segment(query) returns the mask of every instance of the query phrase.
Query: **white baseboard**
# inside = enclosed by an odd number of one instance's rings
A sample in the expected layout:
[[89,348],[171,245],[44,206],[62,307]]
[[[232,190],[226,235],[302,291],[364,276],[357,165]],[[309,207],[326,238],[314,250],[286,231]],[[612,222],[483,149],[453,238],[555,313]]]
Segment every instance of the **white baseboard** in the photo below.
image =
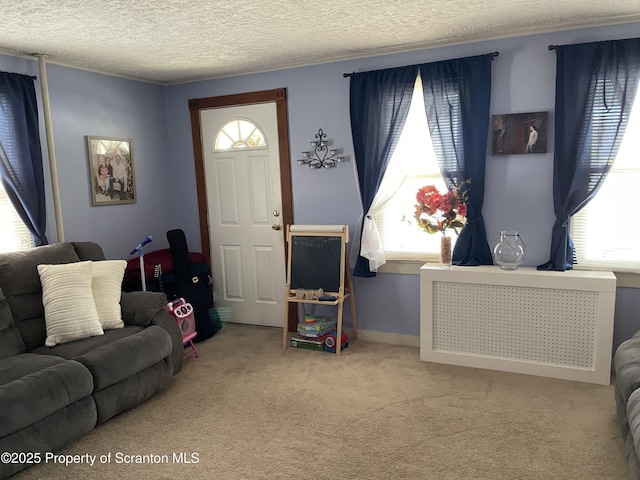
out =
[[[358,340],[361,340],[369,342],[411,347],[420,348],[420,337],[409,335],[366,330],[358,329]],[[345,327],[343,330],[349,336],[349,340],[353,338],[353,329],[349,327]],[[247,325],[239,322],[224,322],[227,323],[236,323],[240,325]],[[268,327],[271,328],[282,328],[280,327]],[[289,335],[293,335],[291,331]]]
[[[420,346],[420,337],[408,335],[364,330],[358,329],[357,335],[359,340],[367,341],[377,343],[381,343],[394,345],[414,347],[419,348]],[[345,329],[350,338],[353,338],[353,332],[351,328]]]

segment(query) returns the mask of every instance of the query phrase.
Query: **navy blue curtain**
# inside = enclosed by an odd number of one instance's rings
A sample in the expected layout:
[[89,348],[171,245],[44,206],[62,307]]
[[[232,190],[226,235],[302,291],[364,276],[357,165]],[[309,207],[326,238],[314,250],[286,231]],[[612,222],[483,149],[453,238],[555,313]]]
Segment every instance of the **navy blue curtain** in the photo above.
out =
[[557,46],[556,99],[556,114],[553,191],[556,220],[553,226],[549,261],[536,267],[540,270],[566,271],[574,268],[574,246],[569,234],[570,218],[589,202],[601,186],[615,159],[632,108],[640,74],[640,39],[630,39],[561,46]]
[[[417,65],[399,68],[352,74],[350,78],[350,111],[355,160],[357,168],[363,211],[367,214],[381,183],[389,161],[397,144],[407,118],[418,69]],[[369,271],[369,260],[359,255],[352,275],[362,277],[374,277],[377,273]]]
[[46,227],[46,213],[43,166],[39,129],[37,105],[33,78],[24,75],[0,72],[0,180],[8,196],[19,215],[35,239],[35,245],[44,245],[48,243],[45,233]]
[[420,67],[427,118],[436,155],[444,180],[450,190],[467,180],[471,181],[467,188],[468,200],[467,224],[461,231],[453,252],[452,263],[456,265],[493,265],[492,254],[487,242],[485,225],[482,214],[484,194],[487,141],[489,129],[491,85],[491,64],[493,55],[485,55],[424,64]]

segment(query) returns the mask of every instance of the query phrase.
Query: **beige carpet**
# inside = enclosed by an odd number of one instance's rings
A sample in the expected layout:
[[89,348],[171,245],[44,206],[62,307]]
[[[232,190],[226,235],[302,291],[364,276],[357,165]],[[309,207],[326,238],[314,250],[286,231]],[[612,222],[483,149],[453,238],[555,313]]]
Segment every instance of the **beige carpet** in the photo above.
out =
[[[418,348],[392,346],[361,341],[352,342],[339,359],[330,354],[289,348],[281,351],[281,329],[227,324],[218,335],[197,345],[202,358],[186,360],[184,368],[174,379],[170,388],[142,405],[105,423],[60,453],[68,455],[97,455],[96,465],[40,465],[15,476],[19,479],[210,479],[225,480],[280,479],[363,479],[498,480],[625,479],[626,471],[622,442],[616,425],[613,387],[421,362]],[[157,464],[116,463],[137,460],[123,456],[153,455]]]

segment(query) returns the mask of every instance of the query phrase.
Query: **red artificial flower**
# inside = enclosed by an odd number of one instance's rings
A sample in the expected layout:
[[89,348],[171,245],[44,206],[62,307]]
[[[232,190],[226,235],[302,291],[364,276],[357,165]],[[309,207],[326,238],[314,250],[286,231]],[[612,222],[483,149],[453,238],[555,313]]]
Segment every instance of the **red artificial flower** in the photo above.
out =
[[466,219],[467,213],[467,208],[466,203],[460,203],[458,207],[458,213],[461,217],[465,217]]
[[[459,186],[441,195],[434,185],[428,185],[419,188],[416,197],[416,202],[414,216],[421,228],[429,233],[441,232],[444,234],[447,229],[452,228],[457,232],[460,228],[464,227],[467,213],[466,194]],[[463,183],[469,183],[468,180]]]

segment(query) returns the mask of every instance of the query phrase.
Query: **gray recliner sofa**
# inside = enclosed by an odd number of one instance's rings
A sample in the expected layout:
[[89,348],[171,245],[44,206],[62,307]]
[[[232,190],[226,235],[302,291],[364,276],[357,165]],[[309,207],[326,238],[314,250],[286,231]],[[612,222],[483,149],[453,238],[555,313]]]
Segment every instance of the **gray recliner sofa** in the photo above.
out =
[[630,339],[623,342],[617,349],[614,356],[615,380],[615,396],[618,422],[624,443],[628,469],[628,478],[632,480],[640,480],[640,354],[640,331]]
[[174,318],[163,309],[167,301],[165,294],[152,292],[123,292],[120,304],[124,328],[105,330],[104,334],[49,347],[45,346],[46,328],[41,282],[36,267],[41,264],[62,264],[87,260],[100,261],[106,259],[101,247],[93,242],[66,242],[19,252],[0,254],[0,452],[13,452],[13,460],[0,462],[0,478],[5,478],[37,462],[47,452],[55,452],[85,434],[97,425],[122,412],[139,404],[168,386],[173,375],[181,371],[184,352],[181,333]]

